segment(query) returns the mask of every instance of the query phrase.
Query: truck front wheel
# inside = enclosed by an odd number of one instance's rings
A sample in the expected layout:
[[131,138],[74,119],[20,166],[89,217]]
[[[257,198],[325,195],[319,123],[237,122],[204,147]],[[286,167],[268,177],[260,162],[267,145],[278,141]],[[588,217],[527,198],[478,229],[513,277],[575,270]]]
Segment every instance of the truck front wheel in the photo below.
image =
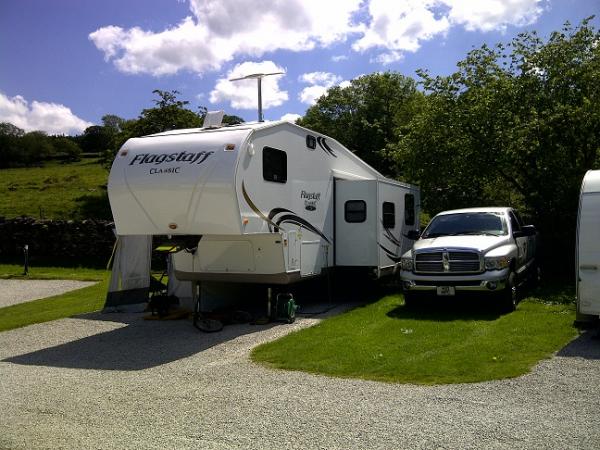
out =
[[501,305],[503,310],[507,312],[511,312],[515,310],[518,302],[518,295],[516,274],[511,271],[507,280],[506,286],[504,290],[501,294]]
[[409,308],[413,308],[414,307],[416,302],[415,295],[414,293],[405,290],[403,293],[404,297],[405,305],[405,307]]

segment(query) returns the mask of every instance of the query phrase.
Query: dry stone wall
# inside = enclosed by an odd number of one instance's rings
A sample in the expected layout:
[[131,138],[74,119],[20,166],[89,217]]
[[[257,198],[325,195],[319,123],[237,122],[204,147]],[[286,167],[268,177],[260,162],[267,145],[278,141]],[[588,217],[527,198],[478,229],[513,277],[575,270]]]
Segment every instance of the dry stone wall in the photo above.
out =
[[102,267],[106,265],[111,255],[115,239],[113,222],[96,220],[38,220],[27,217],[7,219],[0,217],[0,260],[7,262],[13,262],[22,263],[24,256],[23,248],[26,244],[29,249],[29,259],[32,264],[39,263],[55,265],[81,265]]

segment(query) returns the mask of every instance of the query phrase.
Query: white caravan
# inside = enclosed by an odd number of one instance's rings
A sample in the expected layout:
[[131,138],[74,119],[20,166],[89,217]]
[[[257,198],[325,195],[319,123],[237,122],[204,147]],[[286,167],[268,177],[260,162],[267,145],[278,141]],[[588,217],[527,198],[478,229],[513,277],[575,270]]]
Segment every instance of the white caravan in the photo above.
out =
[[600,316],[600,170],[594,170],[586,173],[582,183],[579,205],[577,233],[576,267],[577,291],[577,311],[579,315],[585,315]]
[[109,176],[108,193],[118,235],[160,235],[186,241],[185,248],[173,256],[175,274],[179,280],[244,282],[274,284],[288,284],[319,275],[331,267],[364,267],[376,278],[395,271],[401,256],[413,243],[404,237],[409,231],[418,229],[420,196],[416,187],[385,178],[338,142],[328,137],[288,122],[278,121],[196,129],[178,130],[128,140],[117,154]]

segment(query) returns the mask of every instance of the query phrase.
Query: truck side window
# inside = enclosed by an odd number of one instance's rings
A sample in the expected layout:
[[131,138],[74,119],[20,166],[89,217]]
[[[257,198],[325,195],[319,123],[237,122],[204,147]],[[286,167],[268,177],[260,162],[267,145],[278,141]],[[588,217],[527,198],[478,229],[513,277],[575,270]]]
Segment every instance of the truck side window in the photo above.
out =
[[394,203],[390,202],[383,202],[382,206],[383,222],[383,227],[387,229],[391,229],[395,228],[395,207]]
[[349,223],[360,223],[366,221],[366,202],[362,200],[349,200],[345,202],[344,211],[345,221]]
[[512,231],[519,231],[521,228],[520,224],[514,213],[511,211],[509,211],[509,216],[511,224]]
[[404,201],[405,209],[404,213],[405,221],[405,225],[411,226],[415,224],[415,198],[413,194],[405,194],[405,203]]
[[264,147],[262,152],[263,170],[263,176],[264,180],[280,183],[287,183],[287,153],[284,151],[269,147]]

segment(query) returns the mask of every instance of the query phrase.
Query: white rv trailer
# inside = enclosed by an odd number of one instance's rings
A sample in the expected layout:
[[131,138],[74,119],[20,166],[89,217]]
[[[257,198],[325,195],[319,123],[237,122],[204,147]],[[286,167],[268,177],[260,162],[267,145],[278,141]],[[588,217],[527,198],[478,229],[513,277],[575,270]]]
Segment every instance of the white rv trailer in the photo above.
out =
[[[589,170],[583,179],[580,196],[577,231],[576,264],[577,296],[577,311],[578,315],[600,316],[600,170]],[[578,316],[578,320],[584,318]]]
[[250,123],[233,126],[178,130],[128,140],[117,154],[109,176],[108,193],[118,235],[168,235],[174,237],[187,236],[192,248],[178,252],[172,260],[178,280],[220,281],[274,284],[288,284],[319,275],[332,267],[363,267],[376,277],[395,271],[401,255],[413,244],[404,237],[408,231],[419,229],[419,188],[386,178],[333,139],[287,121]]

